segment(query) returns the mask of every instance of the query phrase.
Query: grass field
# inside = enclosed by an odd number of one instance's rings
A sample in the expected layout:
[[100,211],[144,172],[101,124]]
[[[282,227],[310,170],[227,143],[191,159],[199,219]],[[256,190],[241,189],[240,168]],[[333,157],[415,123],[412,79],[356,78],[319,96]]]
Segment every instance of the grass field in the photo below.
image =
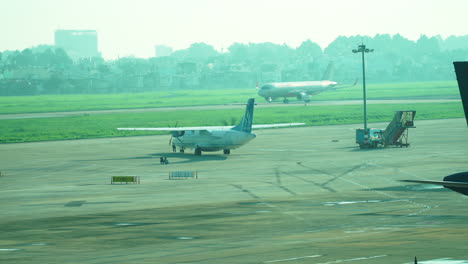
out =
[[[180,109],[176,111],[127,113],[105,113],[45,118],[9,119],[1,120],[0,143],[109,137],[144,135],[152,135],[156,132],[141,131],[137,132],[125,131],[116,131],[117,127],[150,127],[187,126],[232,125],[238,122],[243,113],[243,108],[236,109],[203,110],[197,111]],[[244,103],[247,98],[256,96],[255,89],[227,89],[225,90],[181,90],[150,93],[94,95],[62,95],[7,97],[0,97],[0,114],[55,112],[71,112],[83,110],[96,110],[152,108],[175,106],[216,105]],[[306,107],[302,105],[292,105],[287,107],[260,107],[256,109],[255,124],[264,124],[290,122],[304,122],[308,125],[326,125],[358,123],[362,122],[362,105],[329,105]],[[368,85],[368,99],[448,99],[459,98],[459,91],[455,81],[437,82],[372,84]],[[463,117],[461,103],[418,103],[416,104],[402,104],[368,105],[368,122],[386,122],[391,120],[394,110],[417,110],[416,120]],[[359,84],[354,87],[325,92],[313,97],[313,100],[354,100],[362,98],[362,88]],[[257,101],[264,100],[257,95]]]
[[[0,120],[2,127],[0,134],[0,143],[5,143],[52,140],[94,138],[145,135],[153,135],[159,133],[152,131],[116,131],[117,127],[156,127],[185,126],[233,125],[239,121],[244,111],[243,107],[238,109],[202,110],[197,111],[189,110],[166,111],[162,112],[116,113],[97,114],[61,117],[18,119]],[[286,107],[259,107],[255,109],[254,124],[263,124],[297,122],[305,122],[308,126],[362,123],[362,105],[330,105],[308,107],[301,105]],[[393,118],[394,110],[416,110],[416,125],[418,120],[430,119],[453,118],[463,117],[462,103],[419,103],[415,104],[394,104],[368,105],[368,122],[388,122]]]
[[[25,113],[53,112],[72,111],[118,109],[147,108],[174,106],[203,105],[244,103],[247,98],[256,97],[257,101],[265,100],[256,94],[254,87],[247,89],[199,90],[178,90],[146,93],[124,94],[117,94],[69,95],[54,95],[6,97],[0,97],[0,114]],[[367,93],[368,99],[447,99],[460,98],[456,81],[435,82],[367,84]],[[312,97],[312,100],[354,100],[362,98],[362,85],[358,83],[355,87],[325,92]]]

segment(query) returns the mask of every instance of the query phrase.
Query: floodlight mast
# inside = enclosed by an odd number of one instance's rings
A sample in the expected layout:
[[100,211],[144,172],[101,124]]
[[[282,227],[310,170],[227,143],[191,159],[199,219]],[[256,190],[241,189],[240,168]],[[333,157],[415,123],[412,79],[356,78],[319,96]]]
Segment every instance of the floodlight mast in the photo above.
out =
[[364,53],[367,53],[375,51],[373,49],[369,49],[363,44],[361,45],[359,45],[357,50],[355,49],[352,50],[353,53],[356,53],[361,52],[362,54],[362,64],[363,84],[363,96],[364,116],[364,133],[366,133],[367,129],[367,118],[366,99],[366,90],[365,71],[365,66]]

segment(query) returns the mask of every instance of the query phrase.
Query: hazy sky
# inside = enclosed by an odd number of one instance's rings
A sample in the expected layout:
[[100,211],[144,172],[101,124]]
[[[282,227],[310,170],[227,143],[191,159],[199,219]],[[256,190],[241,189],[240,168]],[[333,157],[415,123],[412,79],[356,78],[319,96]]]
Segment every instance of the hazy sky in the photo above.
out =
[[150,57],[154,55],[154,45],[163,44],[178,49],[186,48],[193,42],[204,42],[214,46],[217,50],[225,49],[235,42],[245,43],[272,42],[281,44],[285,43],[295,48],[303,41],[309,39],[317,43],[323,48],[340,35],[351,35],[400,34],[415,41],[422,33],[431,36],[439,34],[443,37],[468,34],[467,19],[468,0],[292,0],[0,0],[0,51],[22,49],[41,44],[53,44],[55,29],[97,29],[99,49],[107,59],[131,55],[139,57]]

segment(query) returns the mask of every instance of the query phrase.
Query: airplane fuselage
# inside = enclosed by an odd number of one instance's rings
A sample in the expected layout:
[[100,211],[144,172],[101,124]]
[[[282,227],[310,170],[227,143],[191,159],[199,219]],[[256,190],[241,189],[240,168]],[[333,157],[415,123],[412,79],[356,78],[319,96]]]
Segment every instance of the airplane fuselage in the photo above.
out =
[[263,97],[268,101],[275,100],[273,99],[279,98],[296,97],[301,100],[306,100],[310,98],[308,96],[317,94],[322,92],[337,85],[337,83],[335,82],[325,80],[323,81],[316,81],[294,82],[289,82],[269,83],[264,85],[259,89],[258,94]]
[[196,130],[194,131],[188,130],[184,131],[183,135],[173,136],[172,143],[180,149],[187,149],[185,148],[194,149],[199,149],[202,151],[216,151],[228,149],[235,149],[247,143],[257,136],[254,134],[241,131],[231,130]]

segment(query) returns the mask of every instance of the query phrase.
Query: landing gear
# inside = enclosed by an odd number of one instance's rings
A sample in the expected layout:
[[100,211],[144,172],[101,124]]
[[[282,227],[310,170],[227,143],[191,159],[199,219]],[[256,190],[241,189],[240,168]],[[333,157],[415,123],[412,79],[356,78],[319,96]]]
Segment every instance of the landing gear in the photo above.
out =
[[173,143],[172,147],[172,151],[174,152],[178,151],[176,149],[176,147]]
[[202,153],[200,148],[198,146],[195,150],[195,153],[194,154],[198,156],[202,155],[200,154]]
[[225,154],[230,154],[230,149],[224,149],[223,152]]
[[272,103],[273,100],[272,97],[265,97],[265,98],[268,103]]
[[290,101],[286,98],[284,98],[283,102],[284,104],[288,104],[289,102]]
[[178,151],[180,151],[180,153],[184,153],[185,149],[184,151],[184,148],[182,148]]

